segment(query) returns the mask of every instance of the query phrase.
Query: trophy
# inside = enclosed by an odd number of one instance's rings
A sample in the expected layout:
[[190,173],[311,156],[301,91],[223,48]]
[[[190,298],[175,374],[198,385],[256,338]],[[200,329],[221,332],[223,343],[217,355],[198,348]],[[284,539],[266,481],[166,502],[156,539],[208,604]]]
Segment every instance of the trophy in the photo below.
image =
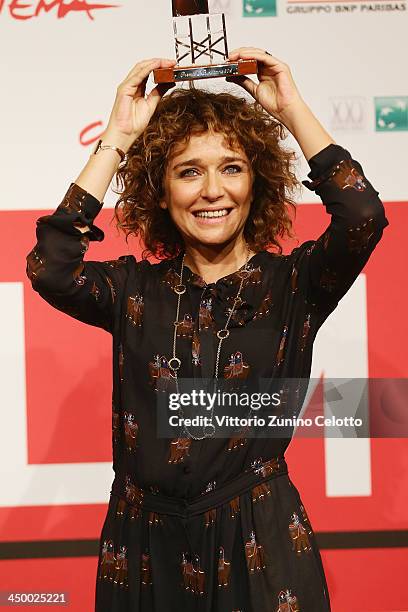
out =
[[154,70],[154,79],[156,83],[168,83],[181,81],[237,75],[257,74],[257,61],[252,59],[247,60],[229,61],[225,17],[225,13],[209,13],[208,0],[172,0],[174,40],[175,38],[176,65],[171,68],[161,68]]

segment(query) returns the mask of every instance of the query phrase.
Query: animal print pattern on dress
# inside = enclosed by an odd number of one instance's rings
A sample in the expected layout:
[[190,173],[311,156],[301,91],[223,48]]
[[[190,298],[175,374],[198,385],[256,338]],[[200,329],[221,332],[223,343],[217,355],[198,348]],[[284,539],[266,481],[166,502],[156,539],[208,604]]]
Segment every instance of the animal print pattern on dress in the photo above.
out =
[[370,240],[375,232],[375,223],[373,218],[369,218],[369,219],[360,225],[356,227],[349,227],[347,236],[348,240],[348,248],[350,252],[359,253],[366,249],[368,245]]
[[194,322],[190,314],[185,314],[182,321],[177,324],[177,331],[176,333],[177,337],[192,338],[193,334],[194,326]]
[[298,601],[296,596],[292,594],[291,590],[287,589],[280,591],[278,598],[278,607],[275,612],[301,612],[300,607],[299,609]]
[[262,483],[252,488],[252,501],[255,503],[259,501],[263,501],[265,500],[267,496],[271,495],[271,491],[267,483]]
[[364,178],[354,164],[352,160],[348,159],[346,160],[342,160],[336,167],[330,179],[342,190],[349,189],[353,189],[359,192],[365,191],[367,185]]
[[104,540],[102,547],[100,563],[99,564],[98,579],[110,581],[116,586],[124,588],[128,588],[128,571],[127,546],[121,545],[115,556],[114,545],[112,539]]
[[229,356],[229,363],[224,368],[224,379],[231,379],[236,378],[241,380],[246,379],[250,372],[250,366],[244,362],[242,352],[237,351]]
[[263,546],[257,543],[256,538],[254,531],[252,531],[250,535],[250,539],[246,542],[245,547],[245,554],[247,563],[247,567],[250,574],[260,571],[266,568],[265,560],[265,556]]
[[144,308],[144,304],[143,297],[137,292],[134,296],[128,296],[127,303],[127,308],[126,317],[133,325],[138,327],[142,326]]
[[231,562],[226,561],[224,548],[221,546],[219,549],[218,570],[217,575],[218,573],[218,587],[220,588],[229,586],[228,585],[231,567]]
[[292,541],[292,551],[296,552],[297,555],[299,555],[303,552],[310,552],[312,549],[310,545],[308,534],[305,528],[301,522],[297,513],[293,512],[291,519],[291,523],[289,525],[289,534]]
[[135,415],[125,412],[123,416],[124,424],[124,428],[126,447],[127,452],[134,452],[136,449],[136,440],[138,432],[139,427],[135,420]]
[[191,556],[187,553],[182,552],[182,556],[181,569],[184,589],[196,595],[203,595],[205,591],[205,573],[200,564],[200,558],[196,554],[192,560]]
[[154,387],[155,391],[176,391],[176,384],[175,380],[171,375],[169,364],[167,358],[162,355],[156,354],[153,358],[153,360],[148,363],[148,367],[150,379],[150,384]]
[[183,462],[185,458],[189,455],[189,450],[191,445],[192,439],[190,438],[183,438],[179,437],[170,441],[170,450],[169,454],[168,463],[173,464],[177,464]]

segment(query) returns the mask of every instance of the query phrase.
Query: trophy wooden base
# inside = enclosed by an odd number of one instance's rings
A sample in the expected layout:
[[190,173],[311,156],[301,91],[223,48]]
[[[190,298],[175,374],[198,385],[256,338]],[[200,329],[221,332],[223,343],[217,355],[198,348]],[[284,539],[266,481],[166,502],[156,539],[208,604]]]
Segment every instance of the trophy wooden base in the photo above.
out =
[[220,64],[181,66],[176,66],[172,68],[160,68],[153,71],[155,83],[168,83],[193,80],[239,75],[256,74],[258,69],[257,66],[257,60],[251,59],[246,60],[228,61]]

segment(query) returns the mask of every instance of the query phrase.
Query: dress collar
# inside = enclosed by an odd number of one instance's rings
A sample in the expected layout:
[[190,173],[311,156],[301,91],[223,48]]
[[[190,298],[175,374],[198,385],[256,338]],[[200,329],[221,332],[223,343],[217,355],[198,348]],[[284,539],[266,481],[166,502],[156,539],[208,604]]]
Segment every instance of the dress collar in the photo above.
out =
[[[249,283],[255,283],[255,278],[261,274],[261,268],[259,264],[267,251],[263,250],[258,252],[249,259],[248,263],[243,265],[236,271],[222,277],[216,281],[211,283],[206,283],[204,279],[199,275],[195,273],[184,263],[183,277],[183,281],[202,288],[207,287],[212,288],[212,287],[216,288],[220,285],[232,286],[241,283],[242,273],[247,265],[249,270],[249,273],[244,280],[243,288]],[[170,267],[174,269],[179,276],[180,273],[183,254],[182,252],[179,255],[171,260],[173,263]]]
[[[264,249],[258,252],[249,259],[248,264],[249,273],[245,276],[240,298],[235,308],[233,316],[230,321],[229,327],[240,327],[258,316],[260,312],[268,311],[271,303],[271,297],[268,279],[268,263],[273,255]],[[241,280],[241,274],[245,267],[245,263],[240,269],[223,277],[212,283],[205,283],[204,279],[185,265],[183,272],[183,284],[193,291],[195,287],[202,289],[206,288],[212,307],[212,314],[218,327],[222,327],[229,312],[232,307],[238,291]],[[176,257],[166,261],[164,280],[172,288],[180,282],[180,273],[182,257],[182,253]]]

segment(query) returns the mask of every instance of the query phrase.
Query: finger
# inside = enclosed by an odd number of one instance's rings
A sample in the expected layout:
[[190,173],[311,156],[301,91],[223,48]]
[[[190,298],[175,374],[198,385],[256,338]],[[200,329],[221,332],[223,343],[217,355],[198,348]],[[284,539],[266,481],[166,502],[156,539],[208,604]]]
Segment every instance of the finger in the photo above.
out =
[[242,48],[229,52],[228,58],[233,60],[239,57],[243,59],[256,59],[262,62],[269,67],[273,67],[278,65],[282,67],[282,68],[286,66],[284,62],[278,58],[263,50],[256,48],[245,47],[247,48]]
[[257,85],[251,78],[241,75],[226,77],[226,81],[233,82],[242,87],[248,92],[255,98]]
[[147,102],[153,113],[156,108],[159,102],[166,92],[177,85],[174,83],[159,83],[149,94],[146,99]]
[[163,67],[168,67],[173,66],[176,62],[176,60],[167,59],[163,58],[153,58],[150,60],[148,60],[138,63],[122,83],[128,86],[136,86],[143,81],[143,79],[147,78],[151,71],[157,68]]

